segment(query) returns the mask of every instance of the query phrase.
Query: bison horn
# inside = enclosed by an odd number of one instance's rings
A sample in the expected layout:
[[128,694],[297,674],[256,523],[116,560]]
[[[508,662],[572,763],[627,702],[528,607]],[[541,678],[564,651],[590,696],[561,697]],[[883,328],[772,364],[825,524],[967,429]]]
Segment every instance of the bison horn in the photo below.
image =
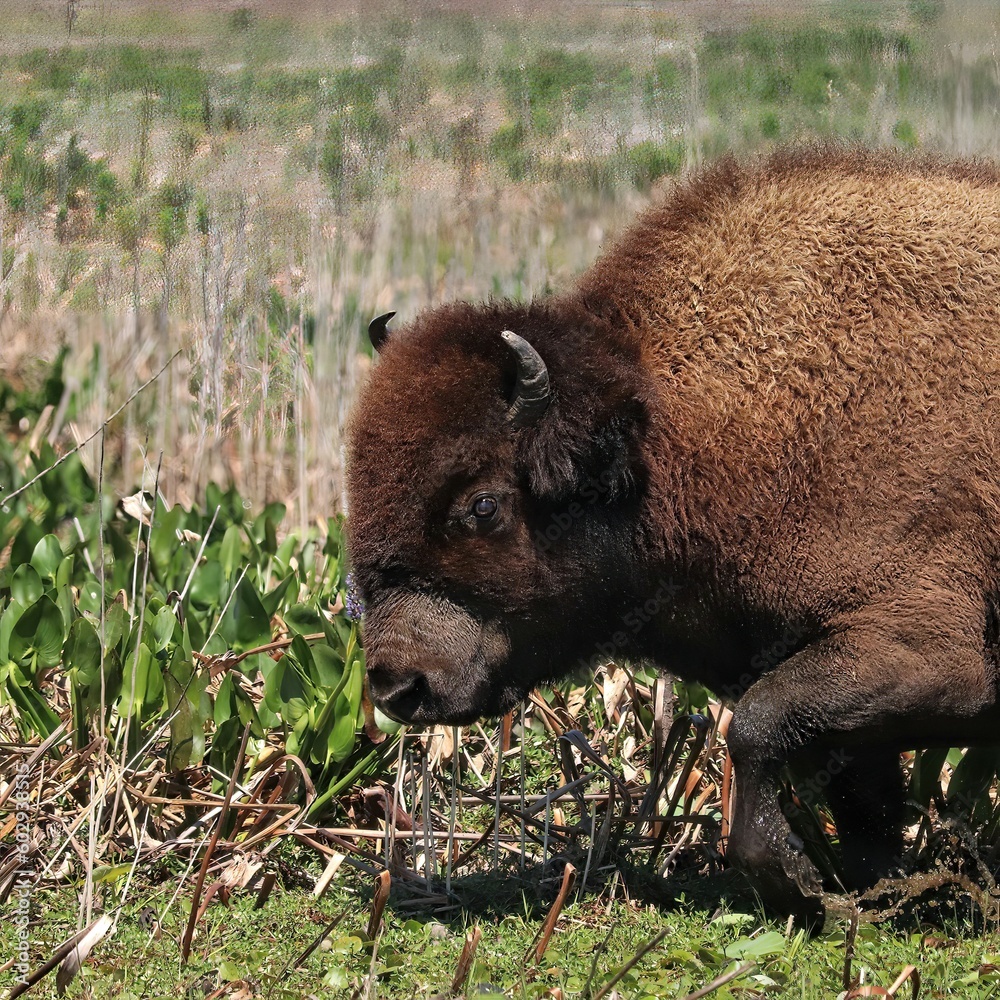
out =
[[508,411],[508,417],[516,428],[533,425],[538,421],[548,406],[551,396],[548,372],[544,361],[531,344],[523,338],[511,331],[503,331],[500,335],[516,356],[517,368],[516,382]]
[[381,352],[388,335],[387,324],[395,314],[394,310],[373,319],[368,326],[368,334],[372,345],[377,352]]

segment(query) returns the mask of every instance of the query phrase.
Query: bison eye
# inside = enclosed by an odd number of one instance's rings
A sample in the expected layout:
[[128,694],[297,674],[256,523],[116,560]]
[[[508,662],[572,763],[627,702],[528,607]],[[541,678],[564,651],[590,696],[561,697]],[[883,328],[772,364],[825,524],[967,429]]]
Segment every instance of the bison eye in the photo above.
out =
[[498,501],[494,496],[487,494],[480,494],[473,501],[471,511],[474,517],[481,521],[489,521],[497,514],[499,507]]

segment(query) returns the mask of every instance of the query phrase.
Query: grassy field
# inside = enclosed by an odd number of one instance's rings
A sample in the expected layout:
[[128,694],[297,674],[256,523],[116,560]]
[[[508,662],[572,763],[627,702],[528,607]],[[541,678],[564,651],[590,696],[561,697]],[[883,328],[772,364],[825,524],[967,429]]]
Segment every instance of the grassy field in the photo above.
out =
[[[995,4],[899,3],[565,5],[327,6],[43,2],[29,7],[0,0],[0,786],[0,900],[28,903],[27,965],[37,971],[79,927],[93,927],[90,956],[67,990],[76,996],[395,997],[450,995],[681,997],[741,968],[713,997],[835,996],[849,983],[890,985],[909,963],[920,967],[922,996],[999,996],[997,753],[952,751],[912,756],[909,872],[852,940],[846,916],[812,942],[763,919],[738,876],[718,870],[729,811],[723,707],[707,692],[609,666],[540,695],[508,723],[383,739],[366,704],[339,524],[340,449],[346,412],[371,360],[363,333],[369,317],[393,308],[403,317],[454,297],[531,297],[565,286],[638,211],[687,172],[729,149],[747,155],[787,142],[840,140],[911,149],[1000,156],[1000,12]],[[838,869],[829,818],[814,803],[791,800],[810,851],[831,875]],[[30,892],[18,895],[16,774],[29,773]],[[21,936],[15,921],[0,921],[0,986],[14,984]],[[458,973],[463,944],[477,924],[483,936],[464,977]],[[381,871],[393,871],[393,895],[377,922]],[[544,956],[533,953],[547,915],[556,921]],[[56,993],[55,970],[32,993]],[[577,888],[558,895],[569,862]]]
[[[255,908],[253,896],[236,896],[228,907],[210,908],[195,940],[190,964],[178,963],[178,942],[187,916],[180,905],[161,920],[158,909],[174,890],[170,882],[141,888],[145,906],[125,906],[114,941],[99,949],[71,990],[77,995],[122,1000],[184,996],[268,997],[280,1000],[313,996],[362,996],[395,998],[493,995],[523,998],[597,996],[649,942],[656,942],[605,994],[639,1000],[682,997],[736,969],[742,974],[710,994],[717,1000],[782,996],[805,1000],[836,996],[844,991],[845,931],[840,928],[812,941],[750,913],[702,910],[705,901],[665,909],[634,900],[595,895],[568,905],[541,960],[536,959],[538,933],[550,899],[539,898],[538,885],[500,874],[459,890],[464,909],[438,914],[400,900],[385,910],[376,945],[369,935],[370,893],[337,886],[320,901],[298,888],[274,894],[263,909]],[[886,989],[909,965],[918,965],[923,997],[989,998],[1000,992],[996,937],[969,937],[946,922],[943,928],[892,932],[868,924],[862,927],[855,940],[849,978]],[[49,918],[40,936],[52,949],[76,928],[76,909],[70,892],[47,898]],[[452,993],[465,943],[478,927],[481,937],[466,976]],[[898,995],[911,996],[912,980],[907,980]]]

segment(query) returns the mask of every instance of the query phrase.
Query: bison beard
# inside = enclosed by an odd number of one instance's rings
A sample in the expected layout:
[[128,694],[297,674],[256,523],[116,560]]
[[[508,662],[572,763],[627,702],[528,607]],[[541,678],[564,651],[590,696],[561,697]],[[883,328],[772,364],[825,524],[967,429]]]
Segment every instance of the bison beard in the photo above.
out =
[[648,213],[565,294],[530,304],[456,304],[426,312],[398,331],[380,316],[371,332],[380,354],[352,419],[348,477],[350,552],[367,611],[364,627],[371,695],[388,713],[405,720],[459,722],[507,709],[536,684],[600,656],[644,659],[708,685],[737,703],[728,737],[738,784],[727,857],[749,873],[765,900],[814,924],[822,917],[821,878],[797,847],[778,802],[779,782],[790,765],[823,790],[837,824],[849,888],[865,888],[893,869],[902,847],[903,794],[898,754],[904,748],[996,741],[1000,544],[1000,173],[991,165],[824,149],[786,153],[749,165],[727,160],[682,185]]

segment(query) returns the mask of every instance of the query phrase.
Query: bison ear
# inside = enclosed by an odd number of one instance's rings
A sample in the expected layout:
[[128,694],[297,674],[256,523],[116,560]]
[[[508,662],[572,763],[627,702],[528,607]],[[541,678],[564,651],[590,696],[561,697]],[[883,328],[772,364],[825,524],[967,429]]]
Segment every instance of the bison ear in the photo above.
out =
[[640,442],[645,421],[645,408],[637,397],[619,399],[613,408],[608,407],[606,397],[597,408],[588,406],[584,400],[569,400],[561,393],[522,445],[519,464],[529,483],[531,493],[542,502],[562,504],[581,498],[587,502],[612,502],[634,494],[645,478],[640,455]]

